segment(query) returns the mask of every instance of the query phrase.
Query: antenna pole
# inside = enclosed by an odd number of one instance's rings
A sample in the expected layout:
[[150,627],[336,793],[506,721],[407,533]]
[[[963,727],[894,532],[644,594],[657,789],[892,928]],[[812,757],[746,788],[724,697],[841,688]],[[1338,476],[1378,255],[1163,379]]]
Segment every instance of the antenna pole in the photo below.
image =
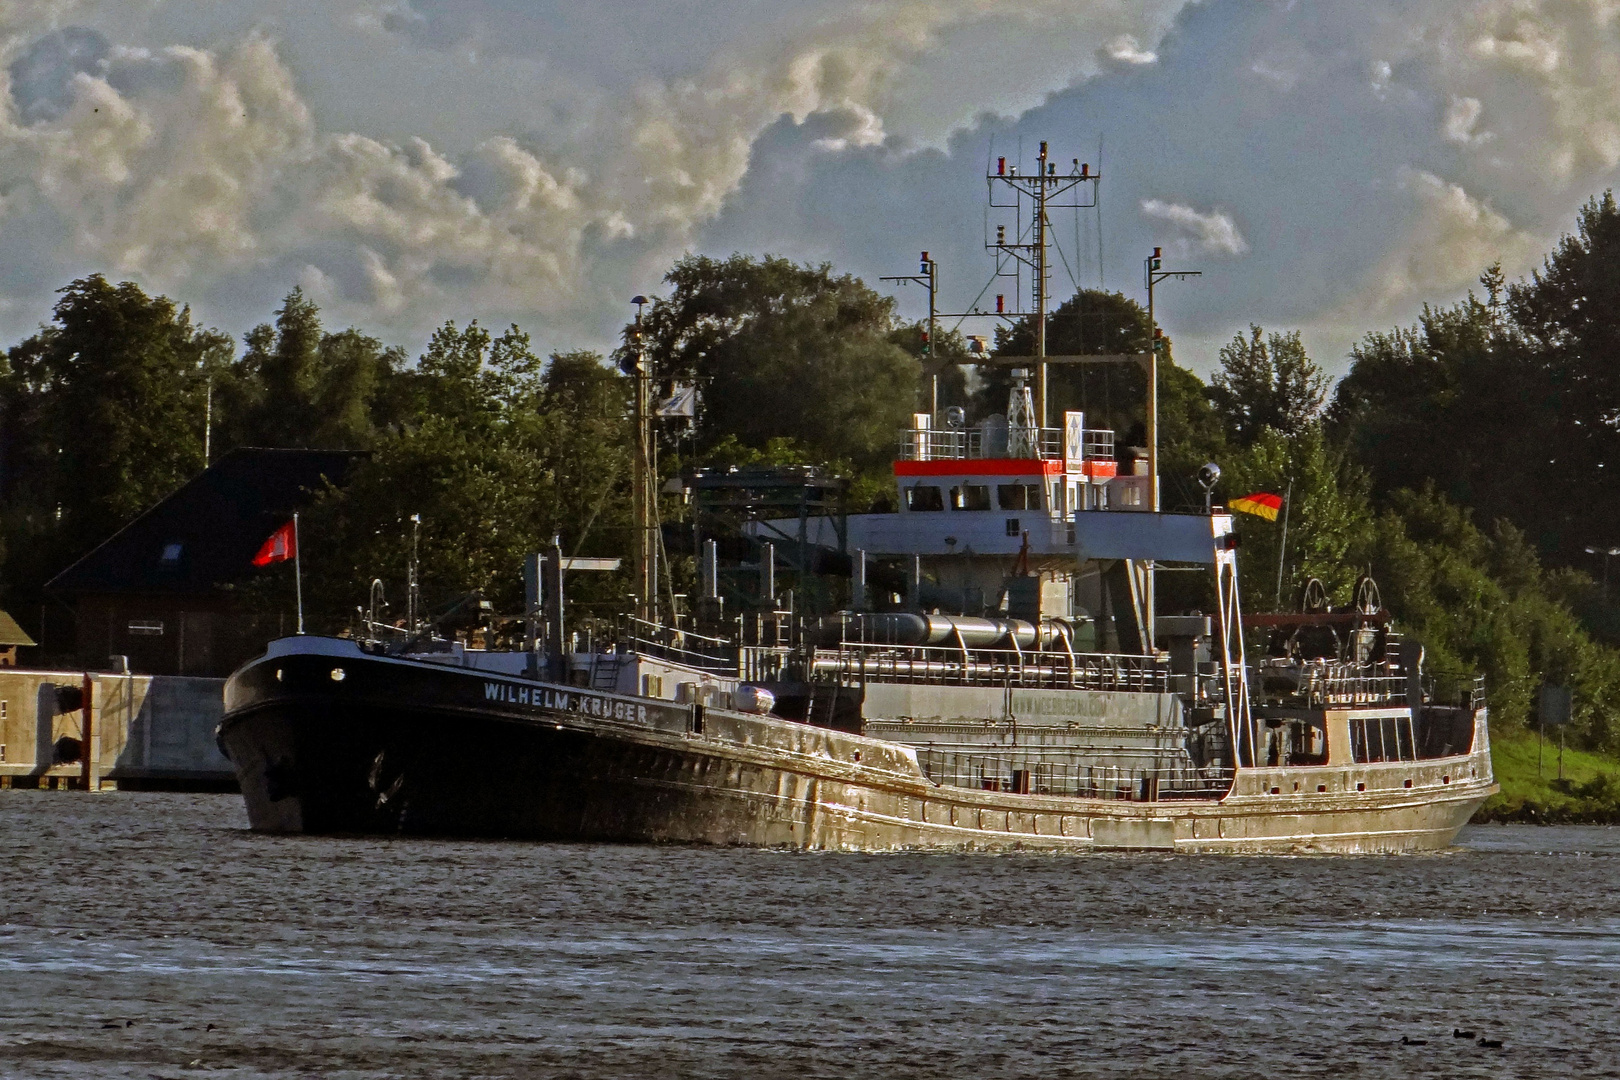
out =
[[1279,552],[1279,563],[1275,604],[1275,609],[1281,611],[1281,600],[1284,572],[1284,565],[1289,519],[1289,513],[1291,506],[1291,491],[1292,483],[1290,478],[1286,491],[1284,499],[1283,520]]
[[1048,427],[1048,373],[1045,358],[1047,354],[1046,339],[1048,268],[1046,207],[1049,187],[1048,172],[1048,144],[1042,140],[1038,160],[1038,180],[1034,187],[1035,216],[1034,221],[1034,243],[1035,269],[1033,285],[1035,316],[1035,352],[1037,374],[1036,395],[1036,412],[1039,428]]
[[930,404],[931,418],[939,416],[939,376],[936,357],[934,352],[938,344],[936,330],[937,262],[928,258],[925,251],[923,263],[926,268],[929,300],[928,335],[928,356],[930,361],[935,363],[935,368],[930,377]]

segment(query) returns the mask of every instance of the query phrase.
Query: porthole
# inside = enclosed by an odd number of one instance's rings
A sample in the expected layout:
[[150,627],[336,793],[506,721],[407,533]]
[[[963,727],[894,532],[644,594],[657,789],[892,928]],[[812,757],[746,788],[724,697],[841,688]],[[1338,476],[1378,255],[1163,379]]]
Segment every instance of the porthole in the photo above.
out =
[[339,667],[331,669],[330,678],[335,682],[342,682],[346,677],[346,673],[343,668]]

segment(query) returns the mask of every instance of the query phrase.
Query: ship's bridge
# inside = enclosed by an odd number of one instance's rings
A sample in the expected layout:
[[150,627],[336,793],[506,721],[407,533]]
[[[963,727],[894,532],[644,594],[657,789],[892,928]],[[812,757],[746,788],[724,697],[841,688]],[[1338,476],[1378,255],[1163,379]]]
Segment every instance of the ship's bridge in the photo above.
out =
[[1012,425],[996,416],[976,427],[934,427],[929,413],[916,413],[911,427],[901,432],[898,458],[894,463],[901,512],[1043,511],[1060,520],[1078,510],[1149,509],[1148,476],[1119,475],[1113,430],[1086,428],[1082,412],[1066,412],[1062,429]]

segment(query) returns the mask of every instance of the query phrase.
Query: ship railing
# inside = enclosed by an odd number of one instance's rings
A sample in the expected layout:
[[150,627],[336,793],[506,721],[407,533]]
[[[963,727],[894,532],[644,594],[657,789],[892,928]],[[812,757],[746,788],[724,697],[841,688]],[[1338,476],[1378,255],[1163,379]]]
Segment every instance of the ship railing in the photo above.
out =
[[[1059,460],[1065,458],[1065,431],[1060,428],[1027,429],[1023,436],[1033,444],[1013,453],[1004,437],[987,440],[978,428],[947,429],[902,429],[899,438],[899,458],[906,461],[1020,457]],[[1083,429],[1081,441],[1082,458],[1086,460],[1114,460],[1116,434],[1110,429]]]
[[1188,760],[1167,764],[1111,765],[1053,752],[1021,754],[1016,752],[970,753],[920,747],[916,755],[924,773],[935,784],[970,789],[1126,801],[1163,801],[1181,799],[1219,799],[1230,790],[1234,770],[1220,765],[1197,765]]
[[1405,674],[1396,666],[1383,664],[1370,666],[1327,660],[1306,662],[1301,668],[1298,695],[1306,705],[1316,707],[1340,705],[1383,704],[1401,704],[1406,702],[1407,682]]
[[982,457],[982,431],[975,429],[908,429],[901,432],[899,455],[902,460],[964,459]]
[[735,677],[739,671],[739,654],[736,644],[724,639],[711,637],[629,616],[621,618],[617,628],[618,652],[633,652],[716,673]]
[[968,686],[1011,686],[1040,689],[1074,689],[1167,694],[1171,689],[1168,657],[1122,654],[973,649],[930,646],[864,645],[847,643],[836,649],[812,649],[809,666],[813,677],[849,683],[870,682],[923,683]]

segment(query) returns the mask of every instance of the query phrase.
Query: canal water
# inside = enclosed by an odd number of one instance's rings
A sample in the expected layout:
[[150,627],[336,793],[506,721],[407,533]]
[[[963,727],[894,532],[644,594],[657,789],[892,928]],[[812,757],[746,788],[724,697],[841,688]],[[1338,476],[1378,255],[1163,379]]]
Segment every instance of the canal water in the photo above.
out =
[[1620,829],[1475,826],[1447,853],[1394,857],[977,856],[800,854],[699,848],[254,836],[235,796],[0,791],[0,1075],[23,1077],[375,1077],[418,1076],[989,1077],[1620,1076]]

